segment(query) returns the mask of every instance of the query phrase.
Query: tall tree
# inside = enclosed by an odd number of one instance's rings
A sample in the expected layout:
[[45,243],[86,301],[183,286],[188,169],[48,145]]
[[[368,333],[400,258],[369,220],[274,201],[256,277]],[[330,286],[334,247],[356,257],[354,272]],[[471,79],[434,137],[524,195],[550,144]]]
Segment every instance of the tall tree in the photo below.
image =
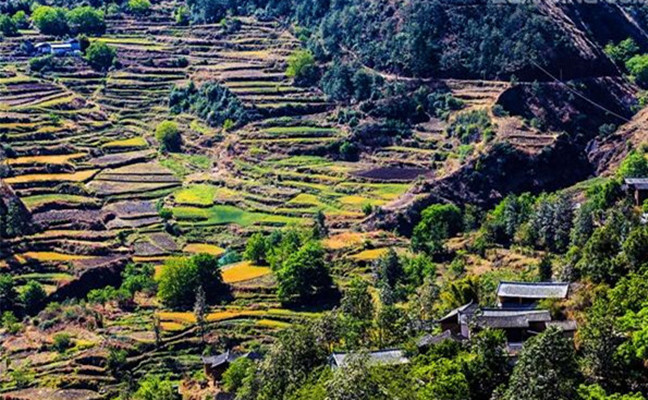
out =
[[504,396],[504,400],[570,400],[576,398],[576,390],[579,379],[578,366],[576,362],[575,353],[572,341],[564,337],[562,331],[557,328],[551,328],[528,340],[520,354],[518,361],[514,369],[507,389]]

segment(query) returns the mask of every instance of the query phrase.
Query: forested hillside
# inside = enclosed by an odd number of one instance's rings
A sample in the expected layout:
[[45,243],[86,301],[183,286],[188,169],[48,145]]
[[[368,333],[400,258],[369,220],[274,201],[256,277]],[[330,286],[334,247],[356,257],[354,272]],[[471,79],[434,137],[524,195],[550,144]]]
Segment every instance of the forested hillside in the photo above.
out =
[[15,400],[173,400],[178,399],[307,400],[640,400],[648,398],[648,113],[648,7],[642,4],[411,0],[7,0],[0,3],[0,398]]

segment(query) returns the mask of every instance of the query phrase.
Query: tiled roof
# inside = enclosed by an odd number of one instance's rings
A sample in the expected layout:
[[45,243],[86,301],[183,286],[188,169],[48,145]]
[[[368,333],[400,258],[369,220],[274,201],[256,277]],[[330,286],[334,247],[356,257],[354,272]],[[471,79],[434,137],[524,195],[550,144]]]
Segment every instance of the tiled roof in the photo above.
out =
[[555,326],[564,331],[575,331],[577,328],[577,322],[573,320],[566,320],[562,321],[551,321],[546,323],[547,327]]
[[[369,358],[369,364],[386,365],[403,364],[409,362],[408,358],[404,354],[402,350],[392,349],[390,350],[383,350],[371,352],[367,354]],[[342,367],[346,365],[345,361],[349,353],[334,353],[330,356],[337,367]]]
[[516,317],[521,316],[526,318],[530,322],[546,322],[551,321],[551,316],[548,310],[517,309],[509,308],[503,309],[495,308],[483,308],[480,315],[483,317],[494,318],[499,318]]
[[648,178],[628,178],[624,179],[624,184],[628,186],[633,187],[637,189],[648,189]]
[[557,298],[566,298],[569,290],[569,283],[563,282],[511,282],[501,281],[498,287],[497,293],[498,297],[512,297],[532,299]]
[[417,345],[419,347],[428,347],[439,343],[445,340],[452,340],[457,341],[462,340],[456,336],[449,330],[445,330],[445,331],[439,334],[435,335],[427,334],[423,336],[418,340]]
[[480,307],[472,301],[455,309],[454,309],[441,318],[439,322],[445,321],[451,318],[455,317],[459,315],[466,314],[471,315]]
[[485,316],[481,315],[476,317],[474,321],[476,325],[482,328],[504,329],[511,328],[529,328],[529,321],[526,316],[521,315],[503,316]]

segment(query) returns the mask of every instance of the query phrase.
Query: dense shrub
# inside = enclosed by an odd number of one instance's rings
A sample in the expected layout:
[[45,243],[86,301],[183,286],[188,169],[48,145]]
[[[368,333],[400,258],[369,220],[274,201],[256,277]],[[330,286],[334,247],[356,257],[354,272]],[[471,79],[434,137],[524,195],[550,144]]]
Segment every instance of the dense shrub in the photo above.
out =
[[31,314],[39,310],[44,304],[47,295],[41,284],[36,281],[30,280],[25,286],[22,291],[20,295],[20,300],[24,307],[27,313]]
[[17,27],[17,28],[21,29],[25,29],[29,27],[29,20],[25,11],[21,10],[19,11],[18,11],[12,16],[12,20]]
[[181,150],[182,143],[182,139],[176,123],[172,121],[163,121],[156,127],[156,131],[155,135],[160,147],[163,151],[176,152]]
[[643,55],[636,55],[629,59],[626,63],[626,67],[633,76],[637,84],[644,88],[648,88],[648,53]]
[[30,70],[32,71],[41,72],[46,70],[52,67],[54,60],[53,55],[47,55],[45,56],[32,58],[29,62]]
[[185,87],[174,87],[170,94],[169,103],[172,112],[176,113],[185,112],[191,112],[202,118],[211,126],[223,126],[226,120],[232,120],[235,126],[248,122],[248,114],[242,102],[227,87],[212,81],[203,84],[199,88],[192,82]]
[[52,348],[61,353],[65,352],[72,344],[72,340],[70,335],[66,333],[59,333],[55,335],[54,334]]
[[100,11],[88,6],[78,7],[71,10],[67,13],[67,17],[69,28],[71,33],[76,34],[81,33],[93,35],[99,35],[105,33],[106,25],[104,21],[104,14]]
[[628,60],[639,53],[640,49],[636,42],[632,38],[628,38],[615,45],[612,43],[607,44],[604,49],[605,53],[616,63],[620,65],[624,65]]
[[135,14],[140,14],[140,15],[148,13],[151,7],[151,4],[149,0],[128,0],[127,7],[127,9],[131,12]]
[[331,289],[333,282],[329,274],[328,268],[324,260],[324,250],[317,242],[307,242],[296,252],[290,255],[282,264],[276,273],[278,290],[277,294],[280,300],[285,303],[302,303],[311,301]]
[[8,16],[4,14],[0,14],[0,34],[7,36],[18,36],[18,26],[15,21],[15,20]]
[[66,13],[65,9],[61,8],[46,6],[39,6],[32,12],[32,20],[37,28],[44,34],[61,36],[67,34],[69,30]]
[[116,50],[112,47],[108,45],[103,42],[96,41],[91,43],[86,52],[85,58],[96,69],[104,71],[111,67],[114,63],[116,58]]
[[302,86],[308,86],[316,83],[318,71],[315,62],[314,58],[311,52],[307,50],[299,50],[290,55],[287,61],[288,63],[286,71],[286,75],[291,78],[293,78],[296,84]]
[[16,290],[14,281],[12,276],[8,274],[0,274],[0,314],[10,311],[13,311],[15,306],[18,295]]
[[463,143],[466,144],[476,142],[483,140],[488,141],[493,137],[494,132],[490,118],[486,110],[473,110],[466,112],[460,113],[452,122],[446,131],[449,136],[456,137]]
[[617,171],[617,175],[621,178],[641,178],[648,177],[648,161],[644,152],[642,151],[631,151],[628,155],[622,162]]

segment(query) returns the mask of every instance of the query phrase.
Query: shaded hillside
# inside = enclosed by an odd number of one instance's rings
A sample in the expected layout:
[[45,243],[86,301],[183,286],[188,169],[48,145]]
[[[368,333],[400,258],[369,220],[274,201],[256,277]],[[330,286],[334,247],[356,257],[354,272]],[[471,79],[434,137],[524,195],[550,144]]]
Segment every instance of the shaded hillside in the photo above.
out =
[[385,207],[383,211],[366,220],[366,225],[372,228],[390,229],[397,228],[403,234],[409,235],[419,218],[420,212],[431,204],[452,202],[458,204],[469,204],[485,208],[494,207],[506,194],[527,192],[536,193],[554,191],[584,179],[591,175],[594,171],[580,148],[569,142],[567,136],[563,135],[550,147],[546,147],[533,156],[506,143],[497,144],[487,153],[448,176],[437,180],[430,180],[416,186],[408,194],[412,200],[404,204]]
[[636,148],[641,144],[648,141],[648,109],[643,109],[629,122],[621,127],[612,135],[592,143],[589,148],[588,156],[592,164],[595,166],[597,174],[608,175],[619,165],[631,149]]
[[602,125],[606,124],[621,125],[631,118],[634,113],[633,107],[638,103],[635,97],[637,89],[620,78],[600,78],[571,81],[567,83],[523,84],[516,85],[501,94],[497,102],[513,116],[518,116],[530,121],[532,120],[543,129],[554,131],[565,131],[580,142],[587,142],[597,135]]

